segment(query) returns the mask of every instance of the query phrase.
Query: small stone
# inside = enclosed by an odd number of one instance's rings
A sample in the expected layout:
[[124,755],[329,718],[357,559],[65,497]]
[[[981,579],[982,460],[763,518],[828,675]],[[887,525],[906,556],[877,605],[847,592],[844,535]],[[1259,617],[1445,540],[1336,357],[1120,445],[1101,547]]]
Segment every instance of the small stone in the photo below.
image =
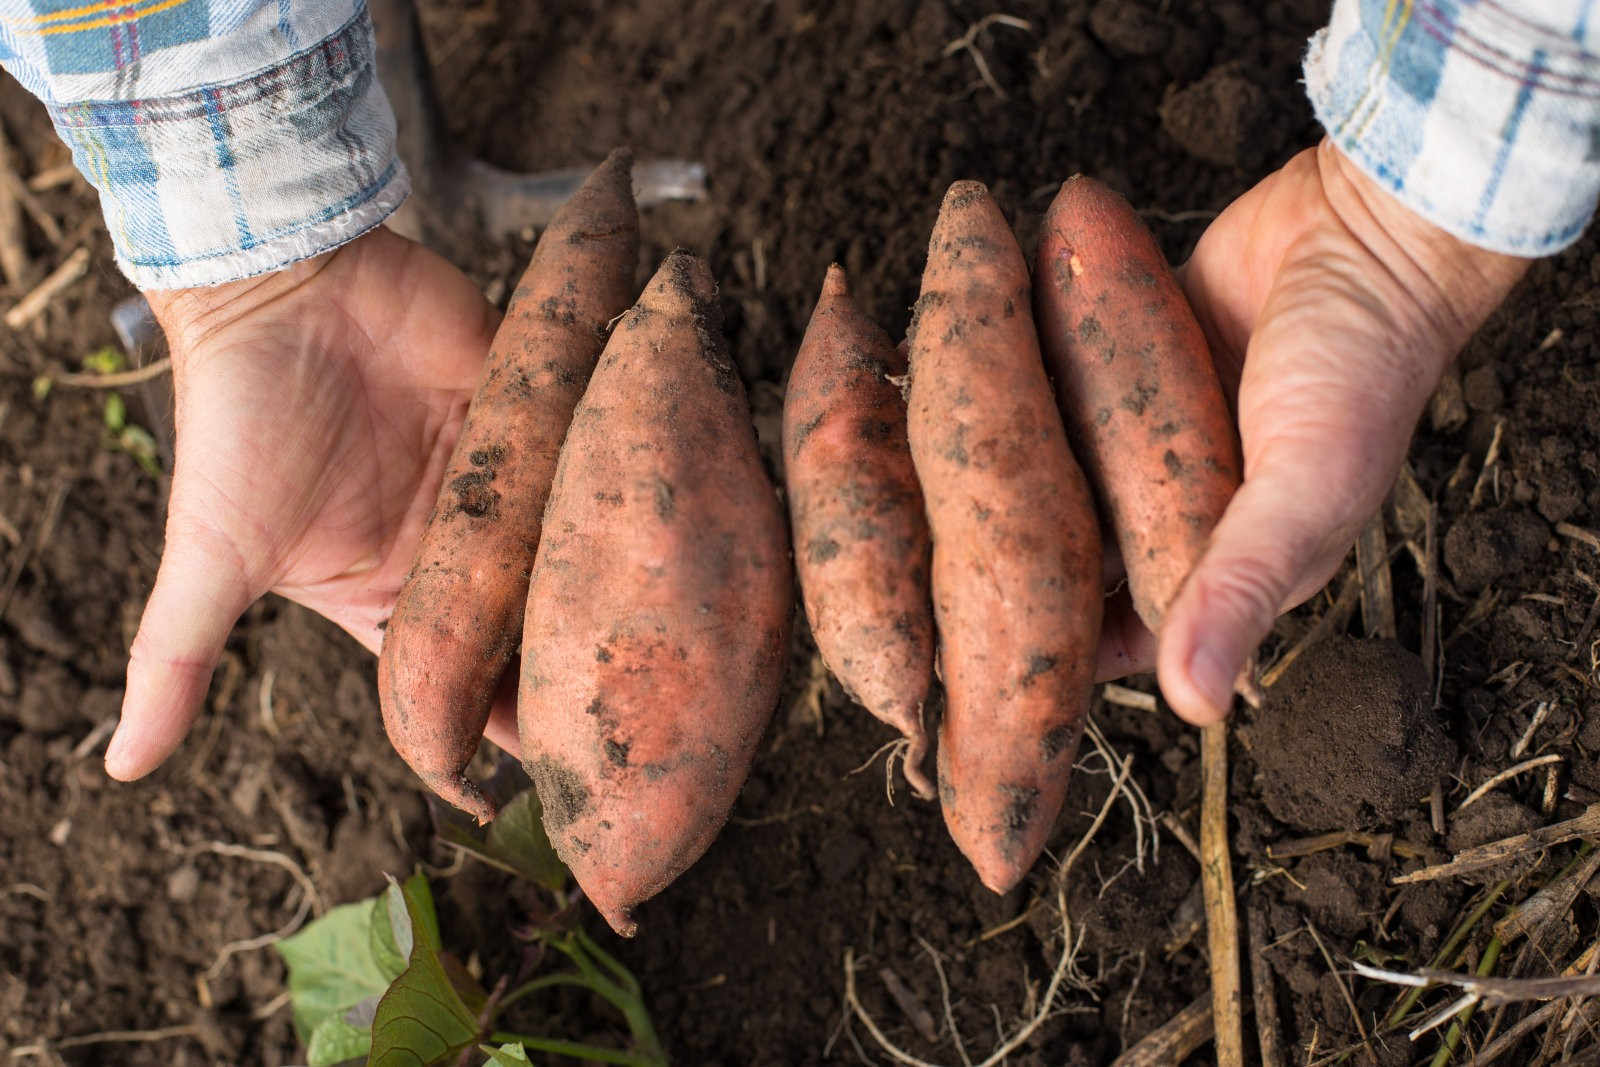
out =
[[1469,372],[1464,376],[1462,384],[1465,403],[1474,411],[1490,413],[1498,411],[1504,403],[1504,394],[1495,365],[1491,363],[1477,368]]
[[193,865],[187,865],[177,869],[170,874],[167,881],[167,896],[172,903],[186,903],[195,897],[199,884],[199,873]]

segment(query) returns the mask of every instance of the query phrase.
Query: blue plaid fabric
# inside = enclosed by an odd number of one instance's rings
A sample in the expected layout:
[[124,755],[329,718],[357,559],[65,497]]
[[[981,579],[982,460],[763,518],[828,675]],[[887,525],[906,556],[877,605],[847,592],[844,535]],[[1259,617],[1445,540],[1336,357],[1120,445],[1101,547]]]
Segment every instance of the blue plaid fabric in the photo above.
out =
[[1306,83],[1317,116],[1342,151],[1417,213],[1469,243],[1520,256],[1545,256],[1577,240],[1593,213],[1600,188],[1600,3],[1595,0],[1337,0],[1330,26],[1313,39],[1305,65]]
[[140,288],[178,288],[221,283],[277,269],[336,247],[375,226],[399,206],[410,186],[396,155],[393,114],[375,74],[375,38],[362,0],[0,0],[0,63],[43,101],[78,167],[98,191],[121,268]]

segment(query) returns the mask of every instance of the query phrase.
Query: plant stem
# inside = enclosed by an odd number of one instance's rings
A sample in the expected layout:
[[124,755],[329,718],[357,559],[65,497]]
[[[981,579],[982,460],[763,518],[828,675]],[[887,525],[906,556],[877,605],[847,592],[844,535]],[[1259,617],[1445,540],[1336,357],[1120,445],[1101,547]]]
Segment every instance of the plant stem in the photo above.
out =
[[583,976],[569,973],[560,973],[544,976],[531,980],[507,994],[500,1002],[499,1007],[502,1012],[524,997],[542,989],[560,986],[572,986],[595,992],[590,981]]
[[[1511,884],[1508,878],[1496,884],[1477,907],[1464,918],[1435,956],[1431,965],[1438,968],[1455,952],[1461,943]],[[1387,1020],[1387,1026],[1391,1028],[1398,1026],[1415,1004],[1424,991],[1424,987],[1413,987],[1400,1001]]]
[[[1455,1050],[1459,1047],[1465,1027],[1474,1013],[1478,1002],[1472,1002],[1462,1009],[1448,1031],[1444,1042],[1432,1060],[1430,1067],[1445,1067],[1453,1056]],[[1476,972],[1479,977],[1485,977],[1492,973],[1502,947],[1499,937],[1493,937],[1486,947],[1483,957]]]
[[490,1036],[489,1040],[497,1044],[520,1043],[528,1050],[547,1052],[589,1061],[623,1065],[627,1067],[659,1067],[665,1061],[649,1059],[640,1054],[564,1040],[531,1036],[511,1032],[497,1031]]

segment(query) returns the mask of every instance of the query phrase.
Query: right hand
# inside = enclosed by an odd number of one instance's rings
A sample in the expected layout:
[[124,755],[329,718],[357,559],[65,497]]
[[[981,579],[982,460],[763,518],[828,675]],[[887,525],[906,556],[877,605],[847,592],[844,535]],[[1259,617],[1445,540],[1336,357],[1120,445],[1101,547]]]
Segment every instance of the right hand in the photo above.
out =
[[1235,405],[1244,461],[1244,482],[1214,532],[1210,545],[1166,614],[1156,659],[1161,689],[1178,714],[1199,726],[1221,720],[1231,703],[1234,680],[1279,613],[1304,602],[1334,574],[1364,522],[1374,513],[1394,482],[1418,417],[1449,362],[1525,271],[1529,262],[1468,245],[1414,214],[1327,141],[1300,154],[1227,208],[1205,233],[1181,275],[1185,290],[1206,332],[1224,387]]

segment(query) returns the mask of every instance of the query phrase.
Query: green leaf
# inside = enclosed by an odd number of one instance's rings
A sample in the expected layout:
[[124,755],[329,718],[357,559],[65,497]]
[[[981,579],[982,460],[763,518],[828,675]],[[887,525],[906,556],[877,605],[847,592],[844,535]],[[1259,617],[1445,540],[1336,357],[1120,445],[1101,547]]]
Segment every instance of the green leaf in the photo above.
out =
[[307,1043],[306,1055],[308,1067],[334,1067],[349,1060],[365,1057],[370,1051],[371,1045],[370,1027],[356,1027],[338,1015],[324,1020],[316,1027]]
[[121,394],[113,392],[107,395],[105,399],[103,420],[106,427],[113,433],[118,433],[125,427],[127,418],[126,404]]
[[503,809],[488,828],[487,845],[493,854],[516,867],[517,871],[536,883],[553,892],[561,890],[567,881],[568,871],[556,853],[546,833],[542,817],[542,810],[536,790],[530,789],[520,794]]
[[32,380],[32,394],[35,401],[42,402],[49,396],[55,381],[48,375],[39,375]]
[[148,473],[154,478],[160,475],[160,467],[158,456],[158,446],[153,436],[144,428],[135,424],[129,424],[122,429],[117,441],[118,447],[129,455]]
[[[480,1039],[477,1014],[455,985],[464,977],[458,973],[453,980],[440,956],[438,926],[426,880],[418,873],[401,886],[391,882],[386,907],[395,902],[397,892],[409,924],[409,938],[404,920],[390,922],[396,946],[407,940],[412,942],[406,969],[380,998],[372,1027],[371,1067],[398,1067],[402,1065],[435,1064],[454,1057]],[[468,980],[465,996],[481,1006],[486,996]]]
[[122,353],[117,348],[106,346],[86,356],[82,361],[85,368],[90,371],[102,375],[115,373],[122,370],[125,366],[125,360]]
[[523,1045],[519,1042],[502,1045],[498,1050],[485,1046],[479,1047],[491,1057],[486,1067],[517,1067],[531,1062]]
[[543,826],[541,806],[535,789],[527,788],[502,805],[499,813],[486,830],[478,827],[470,818],[441,804],[434,807],[437,830],[441,837],[491,865],[533,882],[553,892],[561,890],[567,882],[568,872],[553,849]]
[[375,901],[371,900],[339,906],[274,947],[289,967],[289,983],[296,1033],[306,1043],[325,1020],[342,1017],[346,1011],[363,1000],[383,993],[399,972],[399,966],[386,967],[373,953],[371,931]]

